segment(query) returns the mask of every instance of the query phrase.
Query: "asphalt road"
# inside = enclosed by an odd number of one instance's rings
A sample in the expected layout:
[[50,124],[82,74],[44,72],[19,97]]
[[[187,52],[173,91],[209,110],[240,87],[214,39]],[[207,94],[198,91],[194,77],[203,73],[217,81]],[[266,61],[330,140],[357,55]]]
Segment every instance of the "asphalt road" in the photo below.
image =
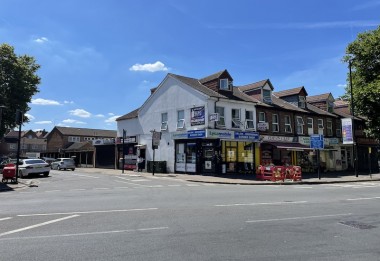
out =
[[167,177],[142,177],[138,175],[110,175],[95,173],[91,174],[78,171],[51,171],[51,178],[38,178],[39,186],[0,193],[0,260],[380,260],[380,182],[284,186],[280,185],[254,186],[193,183]]

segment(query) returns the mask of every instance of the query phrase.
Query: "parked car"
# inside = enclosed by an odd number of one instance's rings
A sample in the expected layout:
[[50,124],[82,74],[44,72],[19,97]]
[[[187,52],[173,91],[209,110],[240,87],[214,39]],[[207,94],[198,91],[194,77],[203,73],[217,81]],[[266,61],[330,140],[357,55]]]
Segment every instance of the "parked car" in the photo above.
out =
[[49,176],[50,170],[49,164],[44,161],[45,160],[39,159],[20,159],[18,164],[19,172],[19,177],[21,178],[25,177],[29,177],[34,174],[42,174],[46,177]]
[[59,158],[52,162],[51,165],[51,169],[62,170],[71,169],[73,172],[75,169],[75,163],[73,159],[71,158]]
[[56,159],[55,158],[43,157],[42,158],[43,160],[49,164],[50,167],[51,163],[55,161]]

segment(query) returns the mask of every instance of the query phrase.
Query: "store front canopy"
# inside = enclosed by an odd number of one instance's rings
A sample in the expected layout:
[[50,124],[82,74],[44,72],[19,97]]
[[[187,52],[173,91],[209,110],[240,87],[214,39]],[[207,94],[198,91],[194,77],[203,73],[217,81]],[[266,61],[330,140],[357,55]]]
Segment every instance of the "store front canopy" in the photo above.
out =
[[313,150],[313,149],[305,145],[303,145],[298,143],[294,143],[276,142],[269,142],[267,143],[279,149],[295,150],[299,151],[308,150]]

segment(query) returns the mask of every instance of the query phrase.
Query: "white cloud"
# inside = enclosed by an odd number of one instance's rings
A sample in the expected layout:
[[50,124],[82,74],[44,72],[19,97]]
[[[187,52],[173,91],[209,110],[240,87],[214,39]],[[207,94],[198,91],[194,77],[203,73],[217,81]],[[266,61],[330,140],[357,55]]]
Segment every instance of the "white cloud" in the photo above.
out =
[[158,61],[152,64],[136,64],[129,68],[130,71],[146,71],[151,72],[164,71],[168,71],[168,69],[162,62]]
[[35,118],[33,115],[29,114],[25,114],[26,117],[31,121],[33,121]]
[[52,124],[52,121],[38,121],[36,122],[34,123],[36,124]]
[[118,115],[114,116],[113,116],[105,120],[106,123],[116,123],[116,119],[121,116],[116,116]]
[[73,110],[70,110],[69,113],[74,116],[85,118],[87,118],[91,117],[91,113],[88,112],[82,109],[77,109]]
[[72,101],[66,101],[65,99],[64,104],[74,104],[74,102]]
[[84,122],[72,119],[67,119],[65,120],[64,120],[61,122],[67,124],[67,123],[82,124],[87,124]]
[[101,118],[106,117],[102,114],[99,114],[95,115],[95,117]]
[[112,113],[108,113],[109,116],[114,116],[116,114]]
[[50,100],[39,98],[35,99],[32,99],[31,103],[35,105],[61,105],[58,101],[52,100]]
[[42,44],[49,41],[48,38],[44,37],[42,37],[35,39],[34,42],[41,44]]
[[346,88],[347,86],[347,84],[338,84],[337,87],[342,88]]

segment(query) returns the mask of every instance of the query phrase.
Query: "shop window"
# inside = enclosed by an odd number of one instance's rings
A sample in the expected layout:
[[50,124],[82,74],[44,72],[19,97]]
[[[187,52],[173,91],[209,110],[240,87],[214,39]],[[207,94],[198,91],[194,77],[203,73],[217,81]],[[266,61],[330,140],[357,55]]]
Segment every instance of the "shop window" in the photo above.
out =
[[279,132],[279,121],[278,114],[273,114],[272,117],[272,131],[275,132]]
[[216,107],[216,113],[218,113],[219,117],[219,119],[216,123],[217,127],[223,127],[224,129],[225,125],[225,118],[224,107]]
[[286,115],[284,119],[285,128],[285,132],[290,133],[292,132],[291,121],[291,119],[289,115]]
[[307,118],[308,136],[309,135],[315,134],[314,133],[313,122],[313,118]]
[[297,127],[297,134],[303,134],[304,132],[303,133],[304,122],[302,117],[298,116],[296,117]]

